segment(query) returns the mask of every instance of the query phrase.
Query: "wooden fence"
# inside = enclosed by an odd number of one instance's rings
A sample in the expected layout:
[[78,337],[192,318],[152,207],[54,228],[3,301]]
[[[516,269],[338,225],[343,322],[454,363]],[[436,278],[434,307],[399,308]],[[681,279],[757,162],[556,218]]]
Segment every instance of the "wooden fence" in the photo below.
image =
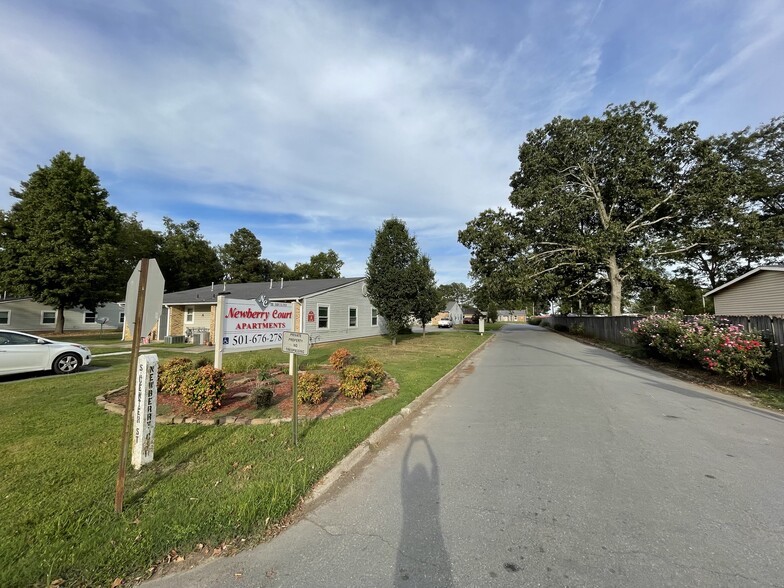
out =
[[[758,316],[715,316],[716,319],[725,320],[732,324],[742,325],[744,329],[761,333],[764,340],[768,345],[772,352],[769,362],[770,368],[766,379],[776,382],[780,386],[784,386],[784,317]],[[622,316],[614,317],[554,315],[546,318],[551,326],[563,325],[572,330],[580,323],[585,334],[614,344],[630,346],[634,343],[626,334],[642,316]]]

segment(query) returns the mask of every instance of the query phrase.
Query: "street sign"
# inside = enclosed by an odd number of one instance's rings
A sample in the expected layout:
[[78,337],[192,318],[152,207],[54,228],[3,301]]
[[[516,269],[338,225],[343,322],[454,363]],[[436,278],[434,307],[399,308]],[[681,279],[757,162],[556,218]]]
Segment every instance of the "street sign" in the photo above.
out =
[[[140,328],[138,332],[138,337],[146,337],[160,317],[164,290],[164,278],[155,259],[149,259],[147,279],[145,287],[144,306],[144,312]],[[134,321],[138,295],[142,261],[140,260],[137,264],[127,284],[125,299],[125,316],[131,338],[137,331]]]
[[310,340],[308,333],[288,332],[283,332],[281,350],[285,353],[289,353],[302,356],[306,356],[309,354]]

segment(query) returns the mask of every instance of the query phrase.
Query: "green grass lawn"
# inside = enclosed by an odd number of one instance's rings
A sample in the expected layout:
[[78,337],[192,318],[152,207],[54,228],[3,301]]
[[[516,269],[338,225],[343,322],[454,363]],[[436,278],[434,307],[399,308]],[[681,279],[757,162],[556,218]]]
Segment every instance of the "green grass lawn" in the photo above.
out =
[[[515,324],[517,323],[499,322],[492,323],[490,322],[485,322],[485,332],[492,332],[500,330],[504,325],[511,324]],[[455,329],[463,331],[469,331],[478,332],[479,328],[479,324],[456,324],[454,327]]]
[[[59,578],[68,586],[109,586],[115,578],[145,577],[153,566],[173,550],[187,554],[199,543],[212,546],[246,537],[246,545],[260,539],[268,529],[292,510],[315,482],[378,427],[446,373],[484,340],[474,333],[462,332],[448,336],[440,333],[404,336],[394,348],[386,339],[378,338],[313,347],[300,366],[323,364],[334,349],[343,345],[356,355],[379,358],[400,386],[399,395],[362,410],[356,410],[329,419],[300,423],[299,446],[293,446],[290,426],[241,426],[157,425],[155,461],[136,473],[129,465],[123,514],[115,515],[113,504],[123,417],[103,411],[94,401],[95,396],[128,382],[128,355],[95,359],[94,366],[108,368],[67,376],[0,382],[0,587],[46,585]],[[261,356],[284,362],[289,358],[276,350],[228,355],[223,367],[251,367]]]

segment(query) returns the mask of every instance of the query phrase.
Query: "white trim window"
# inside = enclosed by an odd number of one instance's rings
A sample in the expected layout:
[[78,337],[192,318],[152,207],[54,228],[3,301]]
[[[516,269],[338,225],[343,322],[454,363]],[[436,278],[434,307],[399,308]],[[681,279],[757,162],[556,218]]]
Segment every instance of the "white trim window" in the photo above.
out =
[[184,311],[184,320],[185,324],[193,324],[195,320],[195,311],[194,307],[186,307]]
[[86,324],[95,324],[97,316],[96,317],[96,312],[86,311],[85,310],[83,317],[83,323]]
[[329,329],[329,305],[325,305],[319,304],[317,310],[317,329]]
[[7,310],[2,310],[4,311],[0,311],[0,325],[9,325],[10,323],[11,311]]
[[57,311],[45,310],[41,312],[41,325],[52,325],[56,324],[57,316]]
[[358,321],[357,319],[358,315],[358,311],[357,307],[353,306],[348,306],[348,328],[356,328],[358,325]]
[[378,326],[378,310],[375,308],[371,308],[371,326]]

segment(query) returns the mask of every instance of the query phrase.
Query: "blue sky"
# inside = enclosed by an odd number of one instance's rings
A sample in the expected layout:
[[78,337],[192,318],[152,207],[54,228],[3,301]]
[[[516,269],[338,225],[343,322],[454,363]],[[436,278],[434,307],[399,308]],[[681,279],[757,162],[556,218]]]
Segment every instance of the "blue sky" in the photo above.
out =
[[9,190],[62,149],[82,155],[110,193],[110,202],[126,213],[136,212],[146,227],[161,230],[163,215],[180,222],[194,218],[212,245],[223,245],[237,228],[248,227],[262,242],[264,257],[293,264],[331,247],[345,262],[343,276],[363,275],[374,232],[386,217],[405,219],[442,283],[467,280],[469,254],[457,241],[457,231],[484,209],[507,205],[509,176],[518,168],[517,150],[526,133],[558,116],[600,115],[608,104],[653,99],[672,123],[697,119],[703,136],[754,127],[784,112],[784,13],[780,0],[698,0],[496,1],[222,0],[194,2],[166,0],[69,0],[5,0],[0,6],[0,208],[11,208]]

